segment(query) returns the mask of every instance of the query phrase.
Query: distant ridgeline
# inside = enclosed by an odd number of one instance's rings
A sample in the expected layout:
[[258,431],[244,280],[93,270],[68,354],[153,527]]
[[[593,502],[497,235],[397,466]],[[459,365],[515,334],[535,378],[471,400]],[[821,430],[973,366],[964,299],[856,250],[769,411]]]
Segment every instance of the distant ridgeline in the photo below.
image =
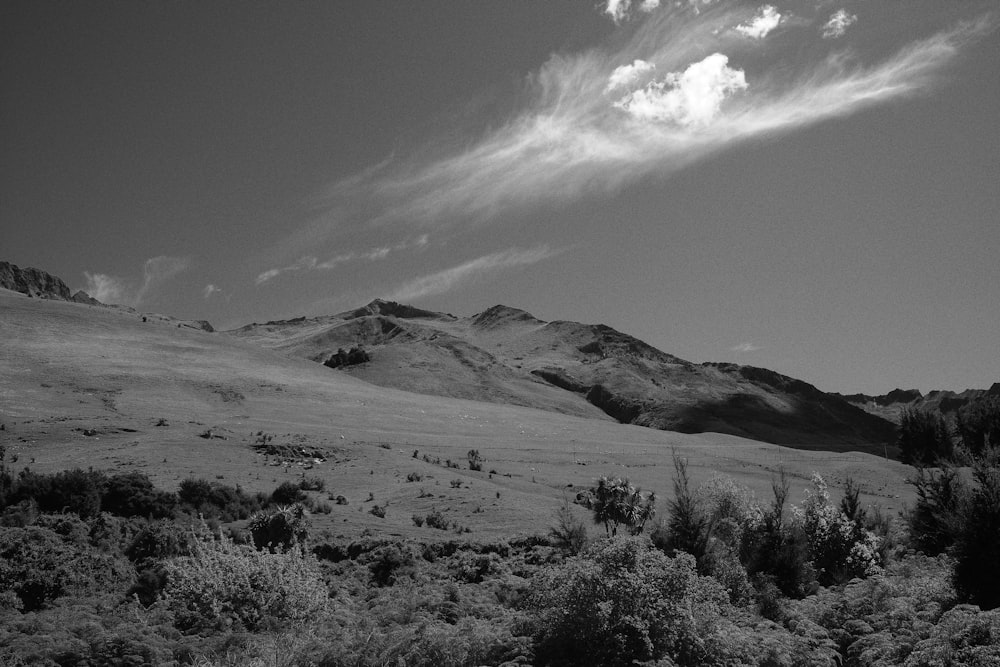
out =
[[22,269],[15,265],[8,262],[0,262],[0,287],[25,294],[29,297],[70,301],[92,305],[105,305],[92,297],[81,289],[72,295],[69,288],[61,279],[46,272],[35,268],[28,268]]
[[106,304],[90,296],[87,292],[80,290],[71,294],[70,288],[58,277],[36,268],[21,268],[11,263],[0,261],[0,288],[6,289],[24,294],[28,297],[71,302],[112,309],[133,314],[142,318],[143,322],[150,321],[175,325],[179,328],[193,329],[213,332],[214,328],[207,320],[181,320],[169,316],[149,313],[141,313],[129,306]]

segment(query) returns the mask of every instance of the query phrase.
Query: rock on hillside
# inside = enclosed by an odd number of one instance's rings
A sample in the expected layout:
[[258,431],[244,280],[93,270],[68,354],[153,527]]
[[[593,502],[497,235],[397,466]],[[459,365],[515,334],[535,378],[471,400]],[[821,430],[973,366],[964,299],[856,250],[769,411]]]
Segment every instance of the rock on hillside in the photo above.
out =
[[607,326],[563,321],[547,322],[516,308],[497,305],[466,319],[378,300],[363,307],[336,315],[253,324],[228,333],[294,356],[325,362],[337,349],[363,345],[372,361],[340,370],[379,385],[429,394],[529,406],[575,415],[615,419],[621,422],[690,433],[712,431],[808,448],[868,450],[882,454],[882,444],[893,441],[894,425],[810,384],[764,369],[728,364],[695,364],[661,351],[640,340]]
[[81,290],[72,295],[69,288],[61,279],[46,272],[35,268],[21,268],[8,262],[0,262],[0,287],[25,294],[31,297],[71,301],[93,305],[104,305]]

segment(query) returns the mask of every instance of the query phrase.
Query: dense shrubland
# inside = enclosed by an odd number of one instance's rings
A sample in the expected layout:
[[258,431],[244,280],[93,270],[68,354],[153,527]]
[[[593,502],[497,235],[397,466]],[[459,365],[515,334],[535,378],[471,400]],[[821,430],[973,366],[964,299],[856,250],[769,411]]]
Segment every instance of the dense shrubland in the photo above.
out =
[[[656,517],[656,498],[617,478],[602,478],[574,505],[568,499],[538,536],[483,543],[430,530],[425,542],[368,537],[346,542],[309,529],[310,494],[324,490],[315,480],[284,484],[270,494],[253,494],[205,480],[185,480],[176,494],[158,490],[140,473],[117,475],[79,470],[47,475],[0,471],[0,665],[488,665],[738,665],[773,666],[992,665],[1000,662],[1000,550],[1000,478],[997,449],[987,441],[962,467],[918,468],[914,474],[918,500],[902,520],[861,505],[859,488],[851,481],[836,499],[819,473],[802,496],[791,497],[789,481],[779,474],[770,497],[762,500],[727,476],[716,476],[694,489],[684,459],[675,459],[674,496]],[[588,538],[586,515],[602,528]]]

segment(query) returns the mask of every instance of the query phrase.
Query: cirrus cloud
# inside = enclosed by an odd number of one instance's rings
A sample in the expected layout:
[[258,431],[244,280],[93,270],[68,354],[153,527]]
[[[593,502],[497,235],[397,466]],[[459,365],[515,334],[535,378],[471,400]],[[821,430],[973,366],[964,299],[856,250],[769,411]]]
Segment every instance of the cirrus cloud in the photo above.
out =
[[[782,17],[768,5],[749,16],[744,4],[722,0],[712,2],[671,3],[627,26],[628,33],[611,48],[594,48],[573,54],[556,54],[528,78],[525,105],[477,138],[401,156],[333,186],[325,203],[332,212],[326,227],[321,219],[297,240],[303,245],[352,221],[361,225],[409,224],[436,228],[487,222],[514,208],[548,206],[617,190],[652,173],[664,177],[714,153],[764,135],[773,136],[930,90],[946,68],[965,47],[997,26],[996,16],[986,15],[955,23],[937,32],[902,44],[874,61],[866,54],[887,51],[881,43],[877,49],[829,48],[813,29],[829,15],[798,16],[788,27],[789,34],[814,43],[801,62],[772,57],[768,40],[750,39],[735,30],[740,26],[757,26],[752,35],[765,35]],[[655,72],[666,74],[644,82]]]

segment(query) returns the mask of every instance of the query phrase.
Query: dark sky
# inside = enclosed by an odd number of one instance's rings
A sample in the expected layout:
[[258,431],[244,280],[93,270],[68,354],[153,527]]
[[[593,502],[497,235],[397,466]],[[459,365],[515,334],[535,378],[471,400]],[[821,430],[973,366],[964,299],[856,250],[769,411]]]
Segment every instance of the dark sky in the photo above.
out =
[[692,361],[727,360],[775,369],[830,391],[882,393],[896,387],[962,389],[1000,382],[1000,9],[993,0],[790,1],[767,4],[720,0],[612,2],[604,7],[584,2],[64,2],[7,0],[0,8],[0,258],[51,272],[101,299],[231,327],[254,321],[339,312],[381,296],[466,316],[501,302],[545,318],[603,322]]

